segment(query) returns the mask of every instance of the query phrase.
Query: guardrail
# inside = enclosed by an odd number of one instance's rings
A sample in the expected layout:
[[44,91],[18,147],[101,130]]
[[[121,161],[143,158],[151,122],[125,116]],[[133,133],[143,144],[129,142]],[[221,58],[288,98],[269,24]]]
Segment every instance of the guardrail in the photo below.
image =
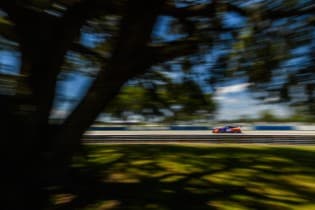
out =
[[[122,126],[93,126],[88,129],[88,131],[112,131],[119,130],[123,131],[124,130],[188,130],[186,131],[193,130],[212,130],[212,127],[208,126],[178,125],[173,125],[169,126],[164,126],[148,127],[142,126],[138,127]],[[246,130],[257,130],[264,131],[262,130],[268,131],[266,130],[272,131],[276,131],[295,130],[299,130],[296,126],[288,125],[257,125],[249,127],[245,127]]]
[[185,126],[175,125],[171,125],[173,126],[169,126],[169,130],[210,130],[213,128],[206,126]]
[[90,131],[109,131],[124,130],[128,130],[128,127],[124,126],[108,126],[104,127],[106,126],[102,127],[104,126],[101,126],[97,127],[91,127],[87,130]]
[[[88,129],[88,131],[106,131],[125,130],[212,130],[212,128],[207,126],[192,126],[186,125],[188,126],[174,125],[170,125],[172,126],[162,127],[146,127],[142,126],[138,128],[139,127],[132,127],[134,128],[127,126],[93,126]],[[140,128],[142,129],[139,129]]]
[[136,144],[143,143],[208,143],[221,144],[225,143],[248,144],[290,144],[295,145],[299,144],[310,145],[315,145],[315,135],[310,135],[306,136],[300,135],[249,135],[235,134],[233,135],[83,135],[82,141],[85,143],[138,143]]

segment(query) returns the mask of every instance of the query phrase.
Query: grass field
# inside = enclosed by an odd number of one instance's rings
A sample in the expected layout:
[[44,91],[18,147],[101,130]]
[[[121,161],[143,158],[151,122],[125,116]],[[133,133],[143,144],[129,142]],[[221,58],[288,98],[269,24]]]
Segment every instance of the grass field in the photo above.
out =
[[255,146],[233,145],[224,146],[192,145],[91,145],[87,146],[89,158],[85,160],[79,159],[75,161],[74,166],[80,170],[98,176],[100,183],[92,185],[87,182],[83,184],[77,184],[76,188],[55,196],[54,200],[57,209],[81,209],[90,210],[95,209],[99,210],[116,209],[153,209],[164,210],[199,209],[237,210],[260,209],[266,210],[273,209],[285,209],[310,210],[315,209],[315,146]]

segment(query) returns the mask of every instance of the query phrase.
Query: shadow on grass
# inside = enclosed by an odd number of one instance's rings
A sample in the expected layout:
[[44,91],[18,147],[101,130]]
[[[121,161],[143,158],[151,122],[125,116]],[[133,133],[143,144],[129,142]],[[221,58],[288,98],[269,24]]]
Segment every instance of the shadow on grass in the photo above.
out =
[[89,153],[88,159],[84,161],[79,159],[75,161],[74,167],[85,175],[97,175],[98,182],[94,182],[93,176],[89,179],[81,177],[73,181],[71,186],[56,194],[54,198],[55,205],[52,209],[185,209],[315,209],[315,170],[314,166],[315,158],[315,148],[273,147],[255,146],[251,147],[231,146],[189,146],[167,145],[107,145],[95,146],[87,146]]

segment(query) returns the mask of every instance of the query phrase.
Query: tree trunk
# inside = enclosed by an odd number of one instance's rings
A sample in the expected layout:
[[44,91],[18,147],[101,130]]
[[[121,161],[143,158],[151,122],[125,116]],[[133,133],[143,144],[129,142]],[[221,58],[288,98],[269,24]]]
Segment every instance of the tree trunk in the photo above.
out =
[[[35,210],[43,209],[49,202],[49,195],[46,188],[54,184],[63,184],[53,179],[52,175],[58,174],[62,177],[60,170],[66,169],[71,158],[80,144],[81,136],[107,104],[119,91],[122,85],[130,78],[144,71],[149,67],[148,63],[143,62],[147,51],[147,47],[156,18],[162,6],[163,0],[158,0],[151,2],[145,0],[131,1],[127,4],[127,14],[123,19],[120,34],[112,58],[96,80],[94,85],[82,102],[59,129],[52,129],[48,121],[55,93],[56,78],[59,72],[66,52],[79,31],[85,17],[74,11],[75,16],[82,18],[77,22],[72,22],[76,19],[70,18],[61,23],[43,13],[38,14],[28,13],[21,13],[16,23],[22,54],[22,74],[29,75],[28,79],[20,83],[24,88],[23,93],[15,96],[2,96],[0,100],[1,116],[0,123],[3,140],[4,157],[3,172],[5,179],[3,190],[6,194],[5,198],[6,202],[2,205],[3,209]],[[71,22],[75,27],[70,30],[67,26],[72,27]]]
[[[80,139],[82,135],[94,121],[114,96],[116,96],[123,84],[133,77],[139,74],[143,74],[152,64],[150,61],[152,60],[150,51],[147,44],[151,41],[151,35],[155,21],[163,6],[164,0],[147,1],[145,0],[140,0],[136,1],[129,1],[126,7],[127,9],[126,14],[123,18],[121,24],[121,29],[113,52],[112,57],[106,66],[104,66],[94,83],[92,87],[88,92],[86,96],[75,110],[66,120],[61,129],[57,141],[60,143],[56,145],[60,150],[60,154],[71,157],[76,148],[80,146]],[[148,58],[149,62],[145,59]]]
[[[63,39],[61,45],[60,40],[60,31],[63,25],[59,22],[45,14],[32,12],[23,10],[19,12],[20,17],[16,17],[17,29],[22,57],[22,62],[21,75],[26,78],[17,82],[16,95],[1,97],[1,121],[0,126],[3,144],[4,164],[3,171],[5,178],[4,191],[6,195],[2,208],[7,210],[14,209],[24,210],[35,209],[43,209],[49,202],[48,192],[44,189],[53,182],[52,177],[47,174],[47,169],[50,163],[46,161],[45,153],[52,144],[52,135],[50,132],[49,117],[55,94],[57,76],[60,70],[67,48],[66,44]],[[72,41],[69,37],[70,44],[77,34],[73,33]],[[80,27],[76,29],[79,31]]]

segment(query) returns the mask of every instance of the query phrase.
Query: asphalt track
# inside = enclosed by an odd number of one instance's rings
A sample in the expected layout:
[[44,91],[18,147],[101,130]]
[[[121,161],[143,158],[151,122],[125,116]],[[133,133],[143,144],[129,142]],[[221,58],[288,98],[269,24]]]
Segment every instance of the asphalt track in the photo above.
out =
[[100,143],[104,144],[109,143],[122,143],[149,144],[172,143],[196,143],[223,144],[221,143],[236,144],[287,144],[296,145],[300,144],[307,145],[315,145],[315,131],[244,131],[240,134],[212,134],[211,131],[181,131],[159,130],[155,130],[153,131],[92,131],[86,132],[82,139],[83,143]]

